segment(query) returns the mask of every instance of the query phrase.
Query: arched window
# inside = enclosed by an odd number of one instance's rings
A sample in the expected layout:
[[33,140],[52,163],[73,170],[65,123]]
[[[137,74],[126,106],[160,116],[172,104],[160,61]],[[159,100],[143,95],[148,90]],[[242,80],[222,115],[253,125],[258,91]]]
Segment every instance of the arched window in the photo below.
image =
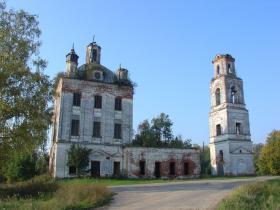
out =
[[220,96],[221,98],[220,93],[220,88],[217,88],[215,92],[216,103],[216,107],[217,106],[221,104],[221,101]]
[[230,103],[237,103],[236,93],[237,93],[236,89],[233,85],[231,88],[230,101]]
[[217,65],[216,70],[217,76],[221,75],[220,74],[220,67],[221,66]]
[[229,73],[232,73],[231,65],[229,64],[228,63],[227,68]]

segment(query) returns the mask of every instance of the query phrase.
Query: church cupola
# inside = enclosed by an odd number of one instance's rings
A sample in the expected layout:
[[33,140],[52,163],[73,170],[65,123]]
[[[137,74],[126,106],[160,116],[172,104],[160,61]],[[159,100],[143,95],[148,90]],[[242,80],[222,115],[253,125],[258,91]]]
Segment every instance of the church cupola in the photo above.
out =
[[223,75],[231,75],[236,76],[235,69],[235,60],[231,55],[227,54],[217,54],[212,62],[214,65],[214,76],[215,78],[220,76]]
[[66,70],[67,76],[71,78],[75,78],[77,76],[77,72],[78,60],[79,56],[75,53],[74,47],[74,43],[71,50],[66,56]]
[[86,62],[87,64],[91,63],[100,64],[101,54],[101,47],[99,45],[98,46],[94,40],[92,40],[94,41],[87,46],[86,55]]

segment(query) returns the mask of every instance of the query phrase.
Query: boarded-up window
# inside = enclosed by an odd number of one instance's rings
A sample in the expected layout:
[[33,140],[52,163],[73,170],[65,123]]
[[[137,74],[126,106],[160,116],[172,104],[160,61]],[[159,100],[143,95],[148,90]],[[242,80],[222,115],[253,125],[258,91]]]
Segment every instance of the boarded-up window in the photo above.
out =
[[81,93],[74,93],[73,96],[73,106],[80,106],[81,102]]
[[114,128],[114,138],[117,139],[121,139],[122,138],[121,135],[121,131],[122,127],[121,129],[121,124],[117,123],[115,123]]
[[101,122],[96,122],[96,120],[93,124],[93,137],[95,137],[100,138],[101,136]]
[[122,109],[122,99],[120,97],[116,97],[118,98],[115,98],[115,110],[121,111]]
[[170,169],[170,173],[168,174],[172,175],[175,175],[175,162],[170,162],[169,169]]
[[71,136],[79,136],[79,120],[75,119],[73,119],[71,125]]
[[145,175],[145,166],[146,162],[144,161],[140,161],[139,165],[140,169],[140,175]]
[[219,124],[217,125],[216,126],[216,134],[217,136],[221,135],[222,131],[221,133],[221,125]]
[[101,109],[102,107],[102,96],[96,95],[94,98],[94,108],[96,108]]

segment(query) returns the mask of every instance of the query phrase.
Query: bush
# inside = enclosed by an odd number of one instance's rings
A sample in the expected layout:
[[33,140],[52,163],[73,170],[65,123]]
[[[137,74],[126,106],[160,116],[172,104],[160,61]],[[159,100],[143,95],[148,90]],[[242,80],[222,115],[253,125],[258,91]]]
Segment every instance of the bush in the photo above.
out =
[[238,188],[226,198],[222,200],[218,207],[218,210],[228,210],[226,209],[237,210],[243,209],[250,210],[254,210],[258,209],[265,210],[273,210],[280,209],[280,179],[272,180],[264,182],[260,182],[244,185]]
[[35,177],[32,179],[24,182],[20,182],[13,184],[0,185],[0,200],[4,200],[9,198],[11,197],[19,199],[19,198],[23,199],[30,198],[36,198],[41,195],[44,194],[50,194],[54,192],[57,188],[57,185],[54,180],[51,179],[49,175],[42,175],[40,176]]
[[67,164],[69,167],[71,166],[76,168],[76,174],[79,176],[87,173],[86,169],[87,169],[89,161],[89,156],[92,150],[78,145],[72,144],[70,148],[67,152],[68,152],[68,160]]
[[23,210],[36,209],[44,210],[79,209],[86,209],[96,207],[101,205],[109,201],[112,197],[112,193],[106,187],[102,185],[98,185],[91,183],[62,183],[58,184],[47,176],[40,176],[26,182],[11,185],[4,188],[0,188],[0,209],[19,209]]
[[8,180],[8,182],[21,181],[27,180],[31,178],[36,175],[35,164],[36,164],[34,158],[30,155],[26,154],[22,154],[20,155],[14,155],[13,157],[8,164],[6,173],[5,175]]

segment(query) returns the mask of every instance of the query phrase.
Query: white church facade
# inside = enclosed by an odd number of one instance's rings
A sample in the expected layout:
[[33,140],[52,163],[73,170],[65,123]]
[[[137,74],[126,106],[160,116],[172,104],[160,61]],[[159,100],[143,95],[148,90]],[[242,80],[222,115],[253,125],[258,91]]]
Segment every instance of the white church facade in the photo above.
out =
[[75,176],[75,169],[68,166],[68,150],[73,143],[91,149],[90,160],[88,167],[88,175],[95,177],[154,177],[159,178],[170,177],[190,177],[199,176],[200,172],[200,150],[194,149],[156,148],[136,147],[126,146],[132,141],[133,135],[133,103],[134,87],[128,76],[128,70],[123,68],[118,68],[116,72],[110,70],[101,64],[101,47],[95,42],[91,42],[86,49],[86,63],[78,67],[78,57],[73,48],[66,58],[66,75],[60,79],[56,90],[52,134],[52,140],[50,154],[50,163],[49,168],[54,177],[61,178]]

